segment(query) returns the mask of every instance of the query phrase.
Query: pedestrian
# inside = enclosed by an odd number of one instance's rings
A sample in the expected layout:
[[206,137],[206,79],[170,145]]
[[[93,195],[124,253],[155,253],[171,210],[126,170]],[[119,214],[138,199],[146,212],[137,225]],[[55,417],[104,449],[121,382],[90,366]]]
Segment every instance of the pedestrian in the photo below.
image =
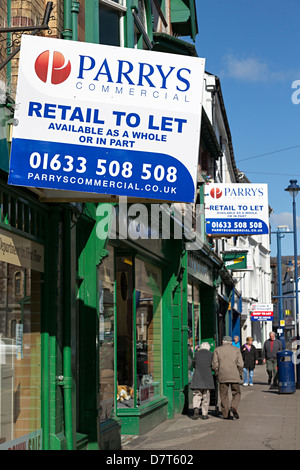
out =
[[240,348],[240,343],[239,339],[240,340],[239,336],[234,336],[234,342],[233,340],[232,345],[238,348]]
[[194,354],[193,351],[193,339],[191,336],[188,340],[188,363],[189,379],[193,374],[193,368],[192,363]]
[[[222,346],[216,348],[213,354],[212,368],[216,375],[219,383],[221,406],[221,410],[223,419],[231,419],[230,411],[235,418],[239,420],[239,415],[237,410],[240,400],[241,394],[239,382],[242,378],[243,364],[242,356],[240,350],[232,345],[232,338],[229,336],[223,336]],[[232,397],[231,405],[229,407],[229,388],[231,389]]]
[[200,406],[202,411],[202,419],[208,419],[208,411],[210,400],[210,390],[215,388],[212,372],[212,362],[213,354],[210,350],[210,344],[204,341],[196,352],[193,361],[193,366],[195,370],[193,376],[189,389],[193,390],[193,402],[194,414],[192,419],[199,419]]
[[276,339],[276,334],[272,331],[269,335],[269,339],[265,341],[262,352],[263,363],[266,363],[266,368],[268,376],[268,384],[272,384],[272,375],[273,377],[273,383],[271,386],[276,387],[278,386],[278,382],[277,359],[277,352],[282,351],[282,344],[280,340]]
[[[193,365],[192,363],[194,355],[193,341],[193,337],[190,337],[188,340],[188,363],[189,377],[192,377],[193,373]],[[195,350],[196,352],[199,347],[197,344],[195,347]],[[197,338],[195,338],[195,341],[197,341]]]
[[[244,381],[243,385],[246,386],[253,386],[253,378],[255,365],[259,364],[258,363],[258,356],[257,351],[254,345],[253,344],[253,339],[252,337],[248,337],[246,338],[246,342],[242,347],[242,355],[244,363],[243,371],[244,377]],[[248,376],[249,374],[249,378],[248,380]]]

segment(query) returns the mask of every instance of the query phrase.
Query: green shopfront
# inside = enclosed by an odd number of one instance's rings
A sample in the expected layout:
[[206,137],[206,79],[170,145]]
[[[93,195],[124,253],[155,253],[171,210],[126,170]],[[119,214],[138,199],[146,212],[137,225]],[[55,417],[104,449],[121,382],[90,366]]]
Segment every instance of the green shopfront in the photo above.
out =
[[[111,237],[104,242],[96,236],[97,216],[95,203],[42,203],[34,192],[7,185],[9,149],[6,142],[6,123],[0,150],[1,179],[0,183],[1,201],[0,237],[17,252],[25,251],[31,262],[0,256],[0,283],[1,289],[0,312],[0,446],[23,445],[47,450],[76,449],[120,449],[121,443],[120,434],[144,434],[164,420],[173,418],[176,412],[182,412],[187,405],[188,367],[188,334],[189,328],[187,299],[188,283],[187,255],[181,239],[122,240]],[[122,24],[120,45],[143,48],[143,41],[150,39],[152,44],[152,16],[146,2],[147,34],[137,29],[137,6],[144,2],[127,2],[128,9],[119,2],[88,0],[85,4],[85,40],[98,43],[103,30],[99,32],[99,8],[114,10],[118,25]],[[154,50],[158,50],[195,55],[194,47],[171,36],[160,34],[154,40]],[[200,318],[201,281],[195,277],[193,287],[194,326],[203,325],[202,309]],[[178,13],[173,21],[173,26],[182,24]],[[192,16],[183,32],[189,35]],[[213,296],[209,294],[208,306]]]
[[180,264],[181,240],[161,240],[133,241],[109,240],[97,269],[99,317],[99,400],[100,432],[100,447],[107,448],[109,444],[108,434],[121,425],[121,434],[143,434],[167,418],[172,418],[174,413],[173,344],[172,332],[173,322],[173,292],[178,283],[177,278]]

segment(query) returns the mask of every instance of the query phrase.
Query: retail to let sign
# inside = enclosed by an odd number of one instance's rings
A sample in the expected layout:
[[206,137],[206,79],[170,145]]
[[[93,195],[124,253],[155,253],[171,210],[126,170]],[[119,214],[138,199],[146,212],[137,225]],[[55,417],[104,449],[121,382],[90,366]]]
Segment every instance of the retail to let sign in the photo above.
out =
[[228,184],[219,184],[213,183],[205,186],[205,206],[206,232],[208,235],[223,236],[265,234],[269,234],[269,218],[268,189],[267,184],[236,184],[232,183]]
[[250,309],[251,313],[251,320],[254,321],[272,321],[273,319],[273,304],[252,304]]
[[200,137],[204,59],[179,55],[30,36],[22,36],[15,117],[17,121],[13,134],[10,166],[9,183],[28,187],[81,192],[83,201],[86,193],[93,193],[149,199],[183,202],[194,202]]

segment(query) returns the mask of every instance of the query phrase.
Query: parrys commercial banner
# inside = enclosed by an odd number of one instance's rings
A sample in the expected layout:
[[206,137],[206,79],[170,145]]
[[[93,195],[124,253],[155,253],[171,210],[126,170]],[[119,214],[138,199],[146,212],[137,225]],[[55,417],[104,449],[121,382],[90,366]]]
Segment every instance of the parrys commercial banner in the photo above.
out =
[[205,186],[205,205],[206,233],[210,235],[234,235],[269,234],[269,218],[268,189],[267,184],[221,184],[213,183]]
[[30,36],[22,36],[15,117],[17,121],[13,134],[9,180],[10,184],[39,188],[44,188],[182,202],[194,202],[200,137],[204,59],[179,55]]

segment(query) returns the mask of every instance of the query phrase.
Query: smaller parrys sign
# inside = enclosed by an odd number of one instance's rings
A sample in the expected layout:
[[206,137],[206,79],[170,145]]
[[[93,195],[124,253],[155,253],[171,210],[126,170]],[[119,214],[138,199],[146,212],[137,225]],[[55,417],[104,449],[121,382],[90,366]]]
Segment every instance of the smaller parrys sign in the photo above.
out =
[[265,234],[269,234],[269,220],[268,189],[267,184],[225,184],[213,183],[205,186],[205,205],[206,233],[209,235],[220,236],[224,236]]
[[272,321],[273,319],[273,304],[252,304],[250,309],[251,313],[251,320],[254,321]]

